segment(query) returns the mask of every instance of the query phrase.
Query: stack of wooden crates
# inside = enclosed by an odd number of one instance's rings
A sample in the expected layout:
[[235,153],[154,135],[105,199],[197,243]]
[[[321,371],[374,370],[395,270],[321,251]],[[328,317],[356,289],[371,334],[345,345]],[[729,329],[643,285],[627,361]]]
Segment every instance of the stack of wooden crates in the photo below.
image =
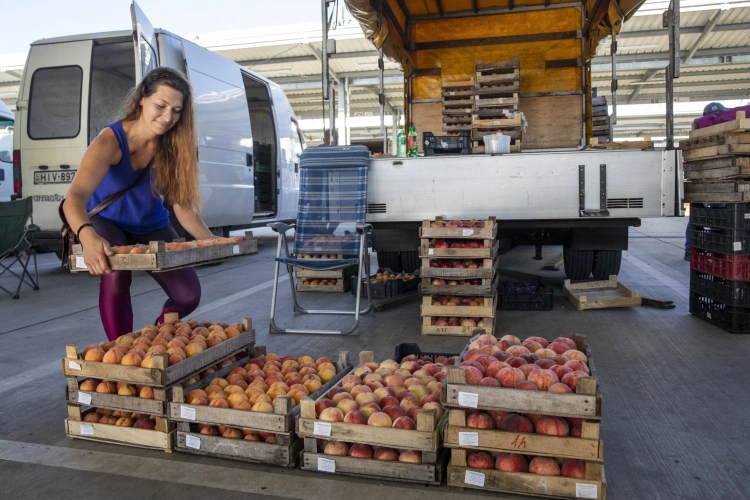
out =
[[[498,229],[495,217],[491,217],[483,221],[482,227],[476,227],[468,221],[444,221],[439,217],[433,222],[426,219],[420,229],[420,257],[422,261],[420,272],[422,279],[420,290],[422,297],[421,314],[423,318],[422,335],[433,335],[473,336],[477,328],[482,328],[489,333],[494,333],[498,293],[497,257],[499,244],[496,238]],[[481,297],[481,304],[473,306],[461,305],[433,305],[433,297]],[[457,319],[458,325],[435,324],[440,320]],[[470,318],[475,324],[461,326],[459,322]],[[478,267],[468,267],[465,261],[472,261]],[[465,246],[469,243],[475,243],[474,248]],[[474,284],[459,284],[468,280]],[[437,248],[445,243],[448,247]]]
[[610,118],[608,110],[608,104],[605,96],[601,96],[597,97],[592,97],[592,136],[596,138],[599,143],[606,143],[611,142],[611,131]]
[[[490,491],[558,498],[589,498],[602,500],[606,499],[606,483],[603,468],[603,443],[600,439],[601,406],[602,398],[598,391],[593,359],[583,336],[574,335],[570,338],[575,341],[578,349],[586,353],[591,376],[577,379],[576,393],[562,393],[542,391],[531,391],[502,387],[467,385],[465,372],[457,367],[448,370],[447,384],[443,386],[441,401],[449,413],[444,435],[444,446],[451,449],[451,458],[447,474],[447,486],[459,489],[470,488]],[[554,416],[581,420],[581,437],[559,436],[468,427],[467,416],[471,408],[488,411]],[[480,451],[555,458],[560,463],[567,459],[584,460],[585,477],[580,479],[562,476],[549,476],[523,472],[510,472],[493,469],[472,468],[467,465],[467,455]]]
[[474,101],[474,78],[470,77],[466,77],[466,79],[459,81],[446,81],[445,77],[442,80],[442,98],[443,132],[449,135],[458,134],[472,131],[472,117]]
[[520,63],[517,56],[511,60],[489,63],[478,62],[476,66],[473,109],[471,125],[473,147],[471,152],[480,154],[485,152],[484,143],[484,136],[498,132],[511,137],[511,152],[520,152],[523,129],[523,125],[521,115],[518,110],[520,87]]

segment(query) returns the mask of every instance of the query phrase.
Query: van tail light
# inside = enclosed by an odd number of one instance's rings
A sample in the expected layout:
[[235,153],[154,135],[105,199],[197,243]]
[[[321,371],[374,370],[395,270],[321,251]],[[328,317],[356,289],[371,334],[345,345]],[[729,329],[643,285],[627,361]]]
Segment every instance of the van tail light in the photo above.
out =
[[21,158],[21,150],[13,150],[13,175],[14,197],[16,199],[22,199],[22,181]]

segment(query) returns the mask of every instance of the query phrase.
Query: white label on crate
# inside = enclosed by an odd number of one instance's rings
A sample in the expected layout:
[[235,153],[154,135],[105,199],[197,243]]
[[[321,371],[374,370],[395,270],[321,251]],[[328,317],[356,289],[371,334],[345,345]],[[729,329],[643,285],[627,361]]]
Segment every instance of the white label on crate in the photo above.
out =
[[478,408],[478,394],[462,392],[458,392],[458,400],[459,406],[463,407]]
[[588,484],[576,483],[576,498],[596,499],[598,496],[598,489],[597,485],[593,484]]
[[430,248],[428,251],[429,256],[430,255],[433,255],[434,253],[434,249]]
[[472,229],[464,229],[463,231],[463,235],[464,237],[471,236],[474,234],[474,230]]
[[81,268],[85,269],[87,268],[84,258],[80,256],[77,256],[76,259],[76,264],[75,264],[77,268]]
[[744,213],[744,218],[746,219],[750,219],[750,213],[746,213],[745,215]]
[[321,436],[330,437],[331,433],[331,424],[323,422],[314,422],[314,435]]
[[712,316],[710,312],[707,313],[707,318],[710,319],[712,319]]
[[493,123],[493,125],[500,125],[501,123],[501,121],[499,120],[494,120]]
[[94,430],[92,424],[82,423],[80,425],[80,435],[94,435]]
[[334,460],[326,459],[327,458],[318,457],[318,471],[334,473],[336,468]]
[[459,445],[462,446],[475,446],[475,447],[479,446],[478,437],[478,432],[459,432]]
[[736,251],[741,251],[742,249],[742,242],[733,242],[733,250]]
[[87,405],[91,403],[92,398],[90,394],[82,392],[78,392],[78,402]]
[[201,443],[201,442],[200,438],[190,435],[186,435],[185,438],[185,443],[186,447],[196,449],[200,449]]
[[240,246],[238,245],[234,245],[232,251],[233,249],[233,254],[236,255],[240,254]]
[[322,251],[322,247],[314,247],[314,250],[317,251]]
[[465,472],[465,478],[464,480],[465,484],[468,484],[480,487],[484,487],[485,481],[485,474],[473,471],[467,470]]
[[81,365],[78,363],[74,361],[69,361],[68,366],[69,364],[69,369],[74,370],[81,370]]
[[194,408],[184,406],[180,406],[180,417],[184,419],[193,420],[197,419],[196,418],[196,412]]
[[452,91],[448,94],[452,96],[456,94],[454,93],[456,92]]

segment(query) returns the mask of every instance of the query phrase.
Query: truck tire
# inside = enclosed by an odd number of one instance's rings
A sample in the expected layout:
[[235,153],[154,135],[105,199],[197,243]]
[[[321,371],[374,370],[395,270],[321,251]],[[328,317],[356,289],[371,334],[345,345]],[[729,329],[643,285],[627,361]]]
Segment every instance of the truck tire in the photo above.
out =
[[378,268],[388,268],[394,272],[401,272],[403,271],[399,252],[377,252]]
[[401,256],[401,265],[403,272],[410,273],[420,269],[421,262],[419,258],[419,254],[417,250],[413,251],[404,251],[400,252]]
[[571,250],[569,246],[563,246],[563,252],[565,273],[568,278],[574,280],[583,280],[589,278],[594,262],[594,251],[584,250]]
[[615,275],[619,274],[622,256],[622,251],[605,251],[602,250],[594,252],[594,260],[592,269],[593,277],[598,280],[607,280],[610,275]]

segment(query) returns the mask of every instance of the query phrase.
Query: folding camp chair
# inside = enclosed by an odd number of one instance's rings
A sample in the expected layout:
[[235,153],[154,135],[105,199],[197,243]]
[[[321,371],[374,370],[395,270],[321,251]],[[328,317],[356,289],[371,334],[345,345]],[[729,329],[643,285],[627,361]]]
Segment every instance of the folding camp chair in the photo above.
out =
[[[26,284],[34,290],[39,290],[36,253],[32,245],[27,239],[27,235],[39,228],[35,226],[25,226],[32,214],[32,198],[29,197],[21,200],[5,202],[0,202],[0,269],[0,278],[8,272],[20,280],[15,293],[1,286],[2,290],[16,299],[20,298],[19,294],[22,284]],[[28,270],[29,262],[33,255],[36,280],[31,275]],[[20,275],[10,268],[17,263],[21,265]]]
[[[372,303],[369,276],[370,270],[367,240],[372,226],[365,223],[369,151],[365,146],[351,146],[317,147],[307,148],[300,157],[300,182],[297,221],[294,225],[279,223],[269,224],[278,234],[278,241],[270,322],[270,333],[350,334],[357,329],[360,314],[366,314],[372,310]],[[360,310],[362,279],[357,279],[356,302],[354,310],[308,310],[299,305],[294,282],[293,269],[298,268],[318,271],[341,270],[356,263],[358,267],[357,277],[364,276],[367,289],[367,308]],[[354,322],[349,328],[340,330],[315,330],[283,329],[277,326],[275,319],[277,291],[281,264],[286,265],[295,311],[304,314],[339,315],[354,315]],[[295,230],[294,255],[290,254],[285,234],[291,229]]]

